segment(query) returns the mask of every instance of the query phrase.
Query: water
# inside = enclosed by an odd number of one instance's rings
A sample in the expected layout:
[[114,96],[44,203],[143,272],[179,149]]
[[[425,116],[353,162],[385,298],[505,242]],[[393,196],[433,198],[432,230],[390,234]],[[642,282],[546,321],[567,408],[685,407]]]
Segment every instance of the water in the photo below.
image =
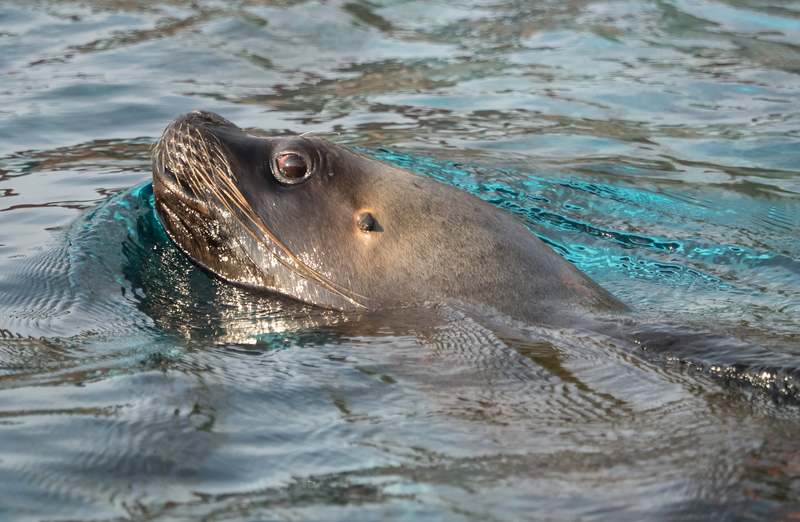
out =
[[[800,87],[800,3],[789,1],[595,2],[425,1],[275,2],[2,2],[0,8],[0,519],[228,520],[299,519],[544,520],[791,520],[800,515],[800,414],[793,377],[800,366],[800,151],[797,124]],[[202,276],[169,244],[152,212],[148,150],[170,119],[196,108],[212,110],[259,135],[324,131],[334,140],[476,194],[515,215],[554,248],[665,333],[711,330],[723,340],[704,352],[678,346],[654,354],[598,334],[521,325],[492,327],[447,305],[375,314],[339,314],[247,294]]]

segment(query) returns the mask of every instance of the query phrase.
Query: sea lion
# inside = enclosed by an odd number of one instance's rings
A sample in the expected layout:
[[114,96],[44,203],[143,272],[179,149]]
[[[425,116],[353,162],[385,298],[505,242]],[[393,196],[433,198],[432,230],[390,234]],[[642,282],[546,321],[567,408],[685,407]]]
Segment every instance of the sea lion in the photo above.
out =
[[627,310],[623,304],[547,246],[513,216],[468,193],[313,136],[254,137],[214,112],[194,111],[178,117],[166,129],[153,151],[153,188],[157,216],[171,239],[199,268],[232,283],[251,288],[272,291],[318,306],[339,309],[376,308],[428,301],[451,300],[492,307],[516,320],[553,322],[569,310],[574,312]]

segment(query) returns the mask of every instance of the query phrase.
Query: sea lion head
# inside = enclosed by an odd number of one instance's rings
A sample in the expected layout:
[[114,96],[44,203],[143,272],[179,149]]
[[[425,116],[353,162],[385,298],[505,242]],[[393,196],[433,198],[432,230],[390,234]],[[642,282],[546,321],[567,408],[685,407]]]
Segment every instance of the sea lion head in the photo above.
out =
[[212,112],[194,111],[179,117],[168,126],[153,151],[153,171],[155,204],[158,217],[172,241],[203,269],[228,281],[248,287],[278,292],[314,304],[337,308],[362,306],[370,299],[351,287],[359,272],[368,269],[364,255],[374,231],[382,229],[369,207],[349,185],[357,183],[358,171],[368,169],[369,159],[318,138],[299,136],[261,138],[248,135],[233,123]]
[[513,313],[526,306],[518,316],[530,316],[530,310],[553,300],[614,299],[546,246],[510,215],[467,193],[313,136],[254,137],[219,115],[196,110],[179,117],[168,126],[153,152],[153,187],[157,215],[172,241],[204,270],[238,285],[277,292],[311,304],[332,308],[370,307],[389,302],[455,298],[489,304]]

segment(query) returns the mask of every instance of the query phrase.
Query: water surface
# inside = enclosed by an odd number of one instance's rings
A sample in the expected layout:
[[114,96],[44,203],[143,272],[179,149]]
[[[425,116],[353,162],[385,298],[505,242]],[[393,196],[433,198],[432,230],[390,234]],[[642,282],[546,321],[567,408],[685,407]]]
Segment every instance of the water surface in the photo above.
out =
[[[791,1],[570,1],[358,1],[120,2],[4,2],[0,11],[0,519],[39,520],[419,519],[424,520],[790,520],[800,516],[800,415],[796,379],[800,374],[800,135],[800,3]],[[338,314],[242,292],[200,274],[167,240],[152,212],[149,149],[167,123],[184,111],[213,110],[259,136],[325,131],[330,139],[473,193],[517,216],[538,236],[665,333],[713,331],[722,341],[703,353],[683,346],[653,354],[599,334],[529,325],[492,326],[448,304],[374,314]]]

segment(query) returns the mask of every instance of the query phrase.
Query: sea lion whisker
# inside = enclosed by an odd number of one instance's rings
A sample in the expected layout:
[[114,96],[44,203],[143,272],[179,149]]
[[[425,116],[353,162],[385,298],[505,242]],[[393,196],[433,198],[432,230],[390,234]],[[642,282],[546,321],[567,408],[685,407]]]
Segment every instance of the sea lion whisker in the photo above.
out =
[[155,158],[156,154],[160,149],[161,144],[161,140],[157,141],[151,145],[148,151],[148,156],[151,160]]
[[218,147],[213,148],[216,155],[225,167],[227,175],[233,180],[236,181],[236,178],[234,174],[226,157],[222,154],[221,150],[223,146],[218,137],[211,135],[217,141]]
[[[204,185],[200,181],[200,177],[201,175],[198,169],[193,165],[189,165],[189,176],[193,182],[189,184],[192,191],[196,198],[200,199],[194,186],[200,186]],[[211,187],[210,183],[205,183],[205,185]]]
[[[173,172],[177,182],[184,185],[193,186],[189,181],[189,175],[186,171],[186,166],[190,165],[186,152],[187,146],[184,142],[184,135],[182,132],[184,124],[183,123],[178,126],[178,131],[172,133],[170,142],[173,146],[174,156],[181,161],[176,162],[172,162]],[[182,176],[186,179],[181,180]]]
[[206,170],[197,166],[204,166],[208,164],[208,155],[206,151],[200,150],[195,146],[195,142],[191,142],[190,150],[193,157],[188,163],[189,169],[193,177],[197,181],[199,181],[201,177],[206,181],[203,185],[213,190],[214,186],[211,180],[206,178],[205,176],[201,176]]

